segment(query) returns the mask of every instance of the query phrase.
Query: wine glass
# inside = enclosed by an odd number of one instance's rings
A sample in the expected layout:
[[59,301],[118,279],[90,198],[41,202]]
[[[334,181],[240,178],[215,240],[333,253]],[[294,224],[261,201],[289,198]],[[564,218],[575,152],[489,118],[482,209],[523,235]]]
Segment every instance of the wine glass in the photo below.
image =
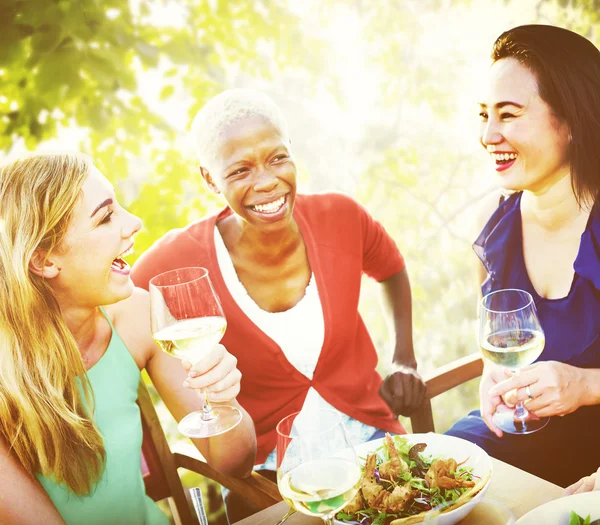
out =
[[[533,298],[528,292],[517,289],[502,289],[490,293],[483,297],[480,304],[479,331],[479,343],[483,356],[494,364],[508,368],[518,374],[521,368],[532,364],[542,353],[545,343],[545,337],[538,318]],[[540,418],[529,412],[522,402],[518,402],[513,410],[505,409],[496,411],[493,417],[494,423],[503,431],[512,434],[527,434],[540,430],[548,423],[549,417]]]
[[277,476],[279,490],[284,500],[294,509],[309,516],[322,518],[325,524],[332,525],[335,514],[354,498],[358,491],[362,477],[361,470],[355,450],[347,438],[339,412],[323,409],[309,415],[302,412],[295,413],[283,419],[277,426]]
[[[214,290],[206,269],[199,267],[188,267],[169,271],[158,275],[151,279],[149,284],[150,302],[151,328],[154,339],[164,352],[181,359],[185,359],[194,364],[205,356],[221,339],[226,329],[226,320],[218,297]],[[239,409],[232,406],[223,405],[211,406],[206,389],[203,389],[203,409],[186,415],[180,422],[178,428],[181,433],[191,438],[205,438],[218,435],[232,429],[241,421],[242,415]]]

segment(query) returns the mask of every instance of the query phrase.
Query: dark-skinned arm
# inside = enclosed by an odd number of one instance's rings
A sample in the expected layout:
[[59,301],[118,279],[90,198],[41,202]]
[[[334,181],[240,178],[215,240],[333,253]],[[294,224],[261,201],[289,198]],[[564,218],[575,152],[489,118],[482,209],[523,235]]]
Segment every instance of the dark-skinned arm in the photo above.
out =
[[422,404],[426,391],[426,387],[417,371],[417,364],[414,352],[412,333],[412,310],[411,291],[407,271],[404,269],[382,282],[382,304],[384,312],[394,343],[394,353],[392,363],[392,372],[385,378],[379,393],[396,415],[408,416]]

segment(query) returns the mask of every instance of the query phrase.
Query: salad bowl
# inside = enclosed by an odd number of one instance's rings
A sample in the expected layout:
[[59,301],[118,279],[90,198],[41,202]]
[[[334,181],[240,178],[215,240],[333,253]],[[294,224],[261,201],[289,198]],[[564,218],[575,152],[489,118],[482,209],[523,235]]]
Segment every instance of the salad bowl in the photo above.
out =
[[517,525],[570,525],[571,512],[576,512],[584,521],[589,515],[591,524],[596,520],[600,520],[600,491],[593,491],[564,497],[551,501],[532,510],[523,516],[517,521]]
[[[489,487],[493,468],[491,459],[485,451],[471,442],[455,437],[432,433],[424,434],[410,434],[399,436],[407,441],[410,446],[422,443],[427,446],[419,453],[426,463],[439,459],[454,459],[460,468],[464,468],[471,473],[475,487],[454,503],[450,500],[445,504],[441,505],[445,508],[437,516],[435,521],[436,525],[453,525],[468,515],[471,511],[483,498]],[[372,453],[377,453],[382,460],[386,458],[387,446],[384,450],[384,438],[364,443],[354,447],[364,469],[367,456]],[[426,518],[429,510],[425,501],[423,511],[415,516],[397,520],[402,524],[422,523]],[[361,520],[340,519],[338,514],[335,525],[344,525],[353,524],[370,525],[377,519],[369,517]],[[380,520],[382,525],[391,523],[395,520]]]

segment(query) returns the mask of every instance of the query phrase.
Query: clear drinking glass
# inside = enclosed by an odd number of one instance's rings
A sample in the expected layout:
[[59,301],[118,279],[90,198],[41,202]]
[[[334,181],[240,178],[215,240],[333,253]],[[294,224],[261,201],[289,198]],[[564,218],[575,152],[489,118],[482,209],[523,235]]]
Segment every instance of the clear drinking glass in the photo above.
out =
[[294,509],[307,515],[320,518],[328,525],[333,525],[335,514],[354,498],[358,491],[362,477],[361,470],[356,454],[346,435],[339,413],[332,410],[318,410],[315,414],[311,413],[308,417],[303,413],[295,413],[283,419],[277,426],[277,476],[279,490],[284,500]]
[[[158,275],[151,279],[149,284],[151,323],[152,336],[163,351],[178,358],[186,360],[194,364],[206,355],[221,339],[226,329],[226,320],[218,297],[214,290],[206,269],[199,267],[188,267],[169,271]],[[181,433],[191,438],[205,438],[221,434],[235,427],[241,420],[242,414],[237,408],[226,405],[211,406],[206,390],[204,390],[202,411],[192,412],[181,420],[178,427]]]
[[[518,374],[520,369],[533,363],[542,353],[545,343],[545,337],[538,318],[536,309],[531,293],[517,289],[504,289],[495,291],[483,297],[480,304],[479,331],[479,342],[483,357],[495,364],[508,368]],[[541,429],[548,423],[549,418],[540,418],[529,412],[522,402],[518,402],[513,410],[499,410],[493,415],[494,423],[505,432],[512,434],[528,434]]]

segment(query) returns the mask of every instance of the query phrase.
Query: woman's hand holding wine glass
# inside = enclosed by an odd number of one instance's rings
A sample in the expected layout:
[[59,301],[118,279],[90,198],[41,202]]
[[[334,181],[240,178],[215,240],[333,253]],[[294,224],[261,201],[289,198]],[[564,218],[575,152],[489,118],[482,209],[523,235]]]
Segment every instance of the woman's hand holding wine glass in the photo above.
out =
[[562,416],[573,412],[582,406],[595,403],[586,399],[589,392],[589,384],[585,377],[586,370],[564,363],[556,361],[547,361],[534,364],[523,369],[520,374],[515,375],[491,388],[490,394],[506,396],[507,391],[511,393],[509,397],[515,405],[518,401],[524,401],[528,399],[527,406],[530,411],[541,417],[552,416]]
[[[492,292],[481,299],[480,307],[479,328],[479,344],[484,357],[494,365],[502,366],[518,374],[520,369],[534,362],[542,353],[545,343],[545,336],[539,321],[532,295],[525,291],[516,289],[506,289]],[[500,396],[508,392],[501,392],[490,383],[498,381],[492,365],[486,372],[482,381],[482,388],[490,388],[486,396],[482,398],[482,412],[484,420],[493,406],[497,409],[493,416],[493,425],[486,421],[488,425],[497,435],[501,435],[501,431],[513,434],[527,434],[542,429],[547,423],[549,418],[541,418],[527,410],[522,401],[517,400],[514,411],[500,402]],[[527,385],[525,389],[530,400],[533,396]]]
[[487,425],[498,437],[502,437],[502,431],[495,424],[493,418],[496,411],[509,409],[510,404],[500,395],[495,395],[493,390],[496,385],[504,381],[512,376],[512,372],[506,368],[486,362],[479,387],[480,401],[480,409],[481,415]]
[[218,435],[230,430],[240,423],[242,415],[238,408],[227,405],[212,407],[209,401],[209,390],[214,401],[231,401],[235,396],[229,397],[239,386],[240,373],[235,368],[235,359],[219,343],[226,329],[226,320],[219,300],[214,290],[206,269],[197,266],[169,271],[154,277],[149,284],[152,336],[163,351],[188,362],[190,375],[186,381],[188,387],[204,389],[202,411],[190,413],[181,420],[178,427],[181,433],[191,438],[205,438]]
[[186,371],[188,371],[188,377],[184,383],[184,387],[200,390],[206,389],[208,395],[209,401],[223,403],[232,402],[236,398],[240,391],[240,385],[241,373],[237,368],[237,358],[228,352],[223,345],[218,344],[211,349],[207,355],[194,364],[184,359],[182,363]]

